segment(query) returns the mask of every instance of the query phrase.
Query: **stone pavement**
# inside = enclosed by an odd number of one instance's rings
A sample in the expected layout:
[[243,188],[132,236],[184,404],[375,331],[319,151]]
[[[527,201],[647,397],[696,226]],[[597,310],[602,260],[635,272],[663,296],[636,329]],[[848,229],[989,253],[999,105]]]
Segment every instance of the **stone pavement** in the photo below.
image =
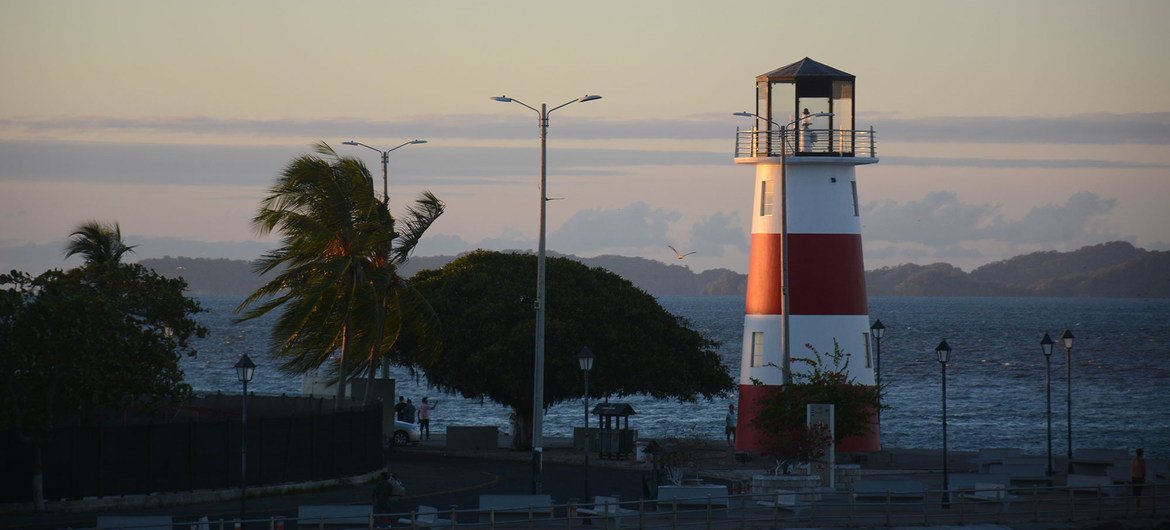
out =
[[[441,510],[477,508],[481,493],[530,493],[533,476],[530,452],[512,451],[506,447],[509,440],[501,435],[501,447],[495,449],[457,450],[447,449],[443,435],[432,435],[432,439],[411,447],[395,448],[386,452],[387,467],[407,485],[407,496],[394,500],[393,511],[409,512],[419,505],[434,506]],[[236,519],[240,513],[239,497],[215,501],[147,507],[131,507],[108,510],[86,509],[83,505],[68,513],[0,514],[0,528],[92,528],[99,514],[169,515],[183,523],[205,516],[212,522]],[[247,498],[246,503],[247,520],[257,520],[249,528],[268,528],[272,518],[294,518],[298,506],[314,504],[370,504],[372,485],[352,483],[305,491]],[[918,481],[928,489],[941,488],[941,451],[892,449],[858,457],[862,478]],[[552,438],[544,440],[543,492],[551,495],[555,503],[564,503],[585,497],[586,484],[582,450],[572,448],[570,439]],[[588,486],[590,495],[612,495],[626,502],[650,497],[651,465],[633,460],[602,460],[594,453],[590,459]],[[712,441],[692,451],[693,473],[707,482],[732,485],[750,483],[751,475],[764,474],[769,465],[762,461],[739,462],[722,441]],[[953,452],[947,464],[951,473],[970,471],[973,453]],[[726,525],[733,526],[735,507],[716,516]],[[929,507],[927,513],[955,514]],[[1062,528],[1068,526],[1048,525],[1043,528]],[[751,505],[749,498],[741,506]],[[1170,512],[1168,505],[1160,513]]]

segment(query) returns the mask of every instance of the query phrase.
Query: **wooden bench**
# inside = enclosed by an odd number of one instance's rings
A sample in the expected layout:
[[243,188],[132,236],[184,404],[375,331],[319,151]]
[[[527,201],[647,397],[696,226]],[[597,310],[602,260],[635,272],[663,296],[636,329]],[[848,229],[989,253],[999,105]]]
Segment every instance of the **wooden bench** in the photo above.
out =
[[730,503],[726,485],[704,484],[697,485],[662,485],[658,487],[657,502],[660,509],[663,504],[692,505],[704,505],[711,504],[729,508]]
[[96,528],[100,530],[171,530],[173,523],[172,516],[150,515],[133,516],[129,515],[107,515],[105,516],[98,516],[96,520]]
[[505,517],[514,519],[518,516],[523,516],[531,519],[538,515],[551,518],[554,512],[553,502],[550,495],[532,494],[484,494],[479,496],[479,514],[481,519],[487,517],[489,522],[494,523],[497,517]]
[[622,517],[629,516],[635,516],[640,513],[638,510],[621,508],[619,499],[615,497],[603,496],[595,496],[592,508],[580,507],[577,508],[577,514],[581,516],[592,517],[599,517],[607,519],[612,519],[614,522],[614,528],[620,528]]
[[445,527],[453,525],[451,520],[438,517],[438,511],[435,507],[419,505],[417,510],[412,513],[411,517],[403,517],[398,519],[399,524],[408,525],[413,528],[420,527]]
[[918,481],[894,480],[861,480],[854,483],[853,499],[858,500],[897,500],[901,501],[912,500],[920,501],[924,499],[925,492],[922,483]]
[[999,483],[986,483],[980,482],[975,484],[974,490],[963,494],[964,499],[979,501],[997,502],[1001,504],[1004,512],[1008,511],[1010,507],[1010,503],[1021,498],[1008,492],[1005,484]]
[[298,507],[297,523],[298,527],[303,526],[307,527],[311,526],[368,525],[371,520],[373,512],[372,505],[303,505]]
[[802,511],[810,505],[800,500],[798,492],[790,490],[779,489],[774,492],[769,500],[758,500],[757,505],[773,508],[777,510],[785,510],[793,512],[798,518]]

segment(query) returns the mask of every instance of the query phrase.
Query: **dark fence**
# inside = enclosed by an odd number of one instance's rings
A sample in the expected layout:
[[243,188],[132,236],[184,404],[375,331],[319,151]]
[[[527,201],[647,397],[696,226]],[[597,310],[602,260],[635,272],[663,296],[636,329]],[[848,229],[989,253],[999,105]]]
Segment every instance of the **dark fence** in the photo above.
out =
[[[46,500],[79,499],[84,497],[232,488],[240,486],[241,421],[237,418],[213,421],[190,420],[161,424],[57,428],[42,455]],[[247,473],[249,486],[318,480],[360,474],[382,467],[381,402],[368,406],[333,412],[318,412],[300,416],[250,418],[247,425]],[[0,502],[32,501],[33,450],[13,432],[0,432]]]

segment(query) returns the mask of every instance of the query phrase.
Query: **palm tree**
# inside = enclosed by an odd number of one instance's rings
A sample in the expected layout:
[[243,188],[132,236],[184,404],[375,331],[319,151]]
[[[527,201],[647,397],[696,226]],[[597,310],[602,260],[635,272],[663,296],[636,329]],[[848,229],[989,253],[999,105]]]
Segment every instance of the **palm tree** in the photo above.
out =
[[[282,358],[282,369],[298,374],[314,370],[326,363],[334,351],[339,351],[334,379],[337,383],[338,405],[344,397],[345,383],[361,362],[385,356],[397,342],[382,340],[383,330],[401,330],[403,325],[394,321],[387,327],[391,315],[404,321],[402,308],[415,308],[402,302],[394,260],[403,255],[399,248],[416,243],[422,232],[407,234],[412,236],[395,248],[393,222],[384,204],[375,198],[369,170],[357,159],[338,156],[326,143],[316,145],[317,156],[305,155],[292,160],[272,187],[253,220],[253,227],[263,235],[277,229],[282,235],[281,246],[261,256],[255,270],[263,274],[280,269],[278,274],[243,301],[237,310],[244,312],[241,320],[253,319],[279,307],[284,308],[274,325],[271,348],[275,356]],[[432,202],[406,225],[424,230],[442,213],[442,203],[427,193]],[[354,359],[354,351],[369,352],[363,359]],[[421,312],[422,327],[426,330],[426,314]]]
[[70,236],[71,238],[65,249],[65,258],[80,253],[87,264],[102,263],[120,263],[123,255],[134,251],[135,245],[125,245],[122,239],[120,228],[117,222],[107,225],[94,220],[81,224]]

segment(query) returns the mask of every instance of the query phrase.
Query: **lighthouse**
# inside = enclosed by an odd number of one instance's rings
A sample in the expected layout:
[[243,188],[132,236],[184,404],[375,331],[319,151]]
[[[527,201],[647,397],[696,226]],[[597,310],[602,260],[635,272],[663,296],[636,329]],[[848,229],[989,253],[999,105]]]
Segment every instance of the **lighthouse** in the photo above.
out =
[[[855,125],[855,76],[807,58],[756,77],[756,111],[736,113],[756,120],[751,130],[738,130],[734,163],[755,166],[755,183],[751,206],[751,236],[741,363],[736,447],[741,450],[761,451],[762,436],[751,424],[759,411],[758,399],[772,387],[792,383],[792,376],[809,368],[805,363],[791,363],[791,359],[812,356],[806,344],[822,352],[833,352],[834,340],[849,356],[848,377],[859,385],[875,385],[874,363],[871,355],[855,166],[877,163],[873,129],[861,130]],[[836,449],[842,451],[874,451],[880,449],[880,427],[875,421],[868,435],[844,440]]]

